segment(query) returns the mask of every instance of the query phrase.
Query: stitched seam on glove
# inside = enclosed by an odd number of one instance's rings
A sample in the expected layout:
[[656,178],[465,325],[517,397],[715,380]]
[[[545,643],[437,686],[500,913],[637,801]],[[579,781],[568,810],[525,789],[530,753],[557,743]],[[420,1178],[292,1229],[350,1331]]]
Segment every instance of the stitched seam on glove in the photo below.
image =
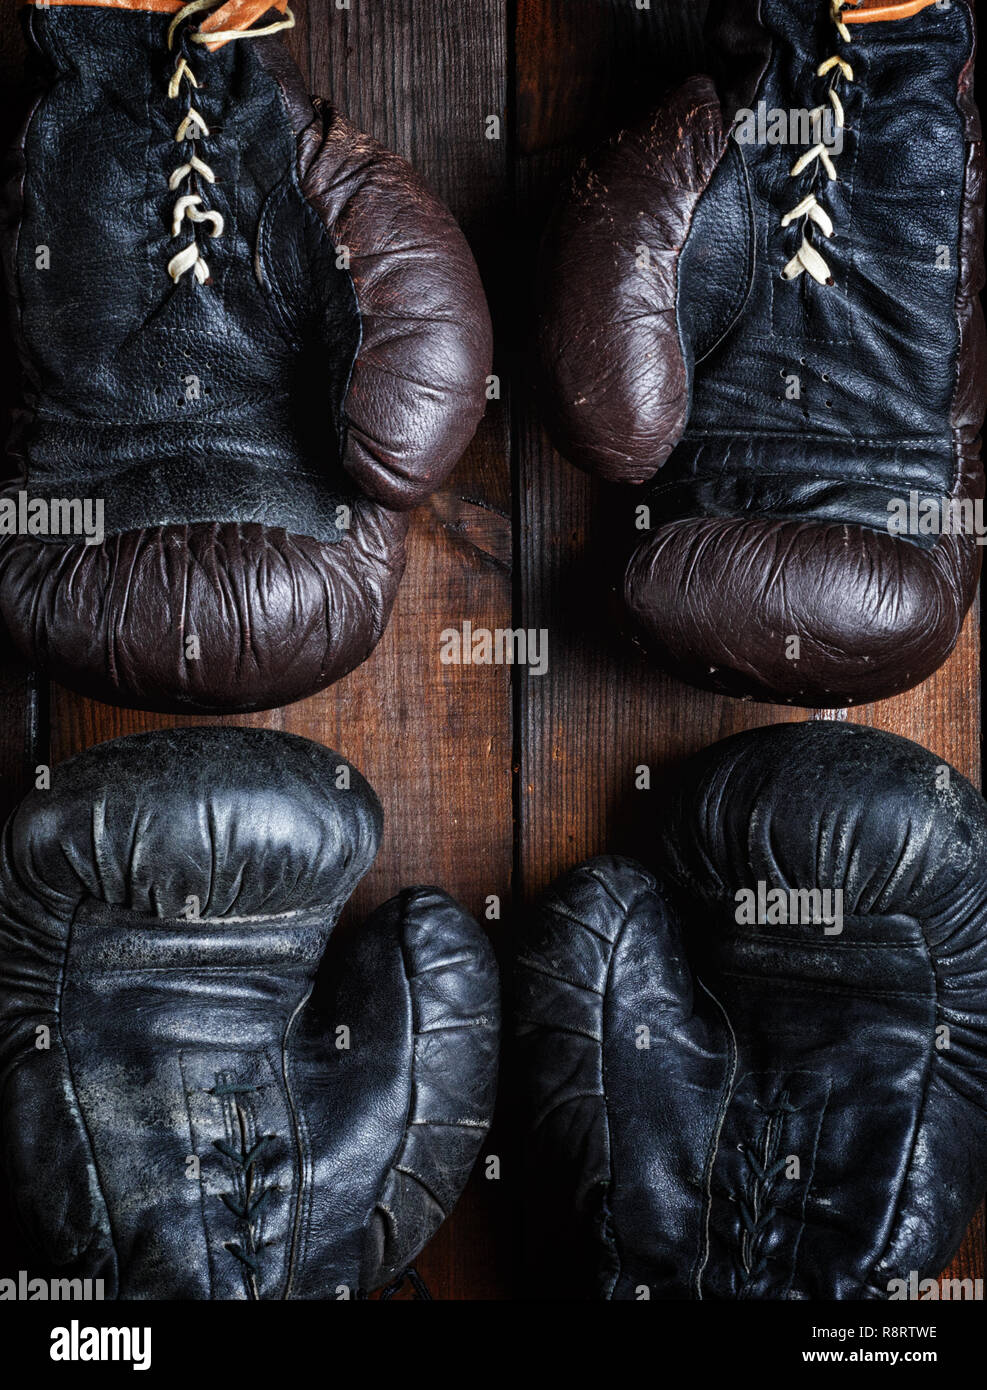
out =
[[710,1253],[710,1230],[712,1210],[712,1181],[715,1162],[736,1079],[739,1060],[739,1047],[734,1029],[726,1008],[701,978],[696,977],[696,982],[704,991],[719,1011],[729,1035],[731,1052],[730,1063],[722,1086],[716,1122],[709,1143],[703,1181],[704,1203],[705,1208],[702,1226],[703,1244],[697,1255],[690,1282],[697,1299],[702,1300],[702,1280]]
[[623,904],[596,869],[591,869],[588,874],[618,906],[623,914],[621,926],[614,938],[607,963],[607,970],[600,996],[599,1037],[598,1042],[600,1089],[607,1140],[607,1164],[610,1176],[603,1194],[604,1218],[600,1230],[601,1239],[610,1244],[611,1253],[616,1263],[605,1297],[611,1301],[625,1264],[616,1225],[613,1220],[608,1198],[616,1182],[613,1135],[606,1075],[606,1036],[605,1032],[606,1002],[610,992],[612,973],[621,941],[642,899],[655,891],[652,883],[646,883],[635,895],[630,904]]
[[[208,1237],[208,1225],[206,1209],[206,1191],[200,1175],[198,1185],[199,1207],[202,1229],[202,1239],[208,1265],[209,1287],[209,1299],[215,1298],[216,1283],[214,1254],[211,1242]],[[179,1071],[182,1079],[182,1094],[188,1126],[188,1154],[196,1154],[196,1140],[190,1104],[190,1100],[194,1089],[190,1083],[186,1073],[186,1053],[179,1049],[178,1056]]]
[[[916,1148],[925,1123],[931,1082],[933,1078],[937,1055],[933,1042],[930,1038],[926,1061],[921,1102],[917,1110],[907,1161],[903,1166],[901,1178],[892,1211],[887,1240],[879,1255],[868,1270],[867,1283],[875,1283],[878,1272],[898,1236],[902,1220],[902,1205],[913,1167]],[[935,957],[925,929],[923,919],[917,919],[935,989],[935,1023],[939,1022],[942,1012],[942,998],[941,983]],[[887,1292],[885,1280],[885,1297]]]
[[[715,178],[726,160],[730,160],[733,170],[739,170],[737,180],[749,215],[743,219],[744,244],[738,256],[745,264],[745,273],[733,290],[720,320],[707,343],[691,344],[693,358],[698,362],[709,356],[734,326],[751,294],[756,260],[756,242],[752,198],[746,163],[739,145],[728,137],[723,151],[712,171],[706,186],[696,200],[690,214],[689,223],[675,266],[675,304],[678,305],[683,255],[703,199],[709,192]],[[679,344],[683,365],[689,361],[683,337],[684,325],[677,314]]]
[[[838,433],[800,432],[797,436],[798,440],[808,440],[830,444],[872,448],[876,450],[889,448],[920,449],[945,443],[946,430],[941,437],[934,435],[910,438],[899,436],[885,438]],[[703,429],[691,427],[682,435],[682,442],[706,438],[736,441],[737,433],[734,428],[716,429]],[[787,430],[760,430],[755,427],[745,428],[745,437],[762,440],[778,441],[790,446],[793,438],[792,432]],[[790,476],[786,472],[767,476]],[[836,479],[845,483],[847,479],[841,475]]]
[[[415,1057],[414,1042],[418,1035],[416,1010],[411,988],[411,977],[407,955],[405,935],[408,924],[412,890],[405,889],[400,895],[400,926],[397,936],[400,952],[402,971],[411,1024],[412,1042],[412,1062],[409,1079],[408,1102],[403,1127],[384,1170],[376,1198],[369,1210],[363,1226],[364,1238],[377,1212],[385,1213],[395,1223],[394,1212],[384,1204],[384,1196],[391,1174],[397,1170],[399,1158],[406,1143],[411,1126],[416,1094]],[[408,1262],[415,1256],[413,1251],[409,1258]],[[386,1259],[386,1250],[381,1253]]]
[[94,1141],[80,1099],[71,1056],[63,1035],[62,1024],[64,992],[67,980],[67,964],[76,917],[81,904],[77,902],[65,924],[65,935],[54,1004],[54,1010],[56,1026],[55,1035],[62,1050],[80,1127],[85,1137],[89,1153],[91,1167],[99,1192],[114,1262],[114,1295],[119,1286],[120,1259],[109,1206],[96,1155]]
[[[311,987],[298,1004],[286,1024],[282,1041],[282,1072],[286,1097],[294,1128],[295,1144],[296,1201],[284,1294],[286,1299],[291,1297],[296,1273],[304,1261],[314,1189],[311,1167],[311,1146],[303,1109],[295,1103],[291,1077],[291,1043],[295,1028],[311,998],[313,991]],[[338,915],[338,909],[334,903],[329,915],[333,922]]]
[[[778,981],[785,980],[798,985],[800,992],[849,998],[870,997],[888,999],[923,999],[927,997],[922,991],[884,990],[868,986],[863,989],[844,988],[838,985],[808,984],[798,976],[791,976],[775,973],[773,978]],[[726,970],[721,971],[722,977],[745,982],[763,984],[765,976]]]

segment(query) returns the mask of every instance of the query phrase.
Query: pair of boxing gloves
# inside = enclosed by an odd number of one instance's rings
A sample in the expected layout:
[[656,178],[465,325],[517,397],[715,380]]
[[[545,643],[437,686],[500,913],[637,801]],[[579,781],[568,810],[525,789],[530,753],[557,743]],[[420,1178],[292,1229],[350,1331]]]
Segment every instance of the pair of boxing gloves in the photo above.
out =
[[[53,769],[51,787],[30,793],[5,826],[0,863],[0,1121],[5,1174],[34,1249],[62,1274],[102,1279],[107,1298],[354,1299],[400,1276],[455,1202],[485,1137],[494,1104],[499,1019],[497,969],[484,932],[438,888],[411,888],[378,909],[339,950],[329,935],[378,847],[382,809],[359,773],[331,750],[276,731],[213,728],[154,732],[98,746]],[[956,1247],[987,1183],[987,806],[964,779],[914,743],[861,726],[822,722],[766,728],[716,744],[685,767],[654,826],[652,864],[601,857],[564,876],[521,927],[514,1016],[530,1158],[522,1182],[548,1257],[535,1286],[547,1298],[890,1298],[936,1277]]]
[[[53,677],[93,697],[142,708],[213,713],[279,706],[323,688],[366,658],[383,632],[402,572],[409,511],[444,481],[476,428],[488,388],[492,332],[477,272],[461,232],[405,163],[356,131],[330,103],[311,102],[277,32],[292,22],[284,3],[46,3],[24,7],[38,91],[6,178],[3,247],[25,389],[11,448],[17,476],[3,499],[8,523],[0,544],[0,615],[14,645]],[[983,498],[978,434],[986,402],[982,275],[983,153],[972,90],[975,37],[972,5],[824,0],[712,0],[709,57],[723,77],[696,77],[582,168],[546,240],[540,323],[542,412],[563,455],[611,482],[637,485],[623,510],[633,537],[619,584],[631,633],[683,678],[732,694],[831,708],[887,696],[922,681],[951,651],[975,590],[981,556],[976,534],[949,527],[950,511]],[[757,113],[809,110],[827,138],[793,148],[756,135]],[[85,537],[57,529],[58,508],[100,501],[102,518]],[[906,521],[939,505],[939,529]]]

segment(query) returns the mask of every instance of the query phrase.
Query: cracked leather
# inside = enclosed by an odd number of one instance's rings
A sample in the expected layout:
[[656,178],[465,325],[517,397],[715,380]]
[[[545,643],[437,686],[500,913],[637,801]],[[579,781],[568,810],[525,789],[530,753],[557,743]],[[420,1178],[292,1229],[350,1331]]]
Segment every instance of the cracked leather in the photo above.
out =
[[[572,870],[553,887],[532,917],[520,955],[517,1004],[521,1071],[528,1090],[530,1151],[537,1199],[574,1241],[572,1256],[546,1266],[541,1294],[610,1299],[887,1299],[893,1279],[937,1276],[960,1242],[987,1182],[987,807],[973,787],[929,752],[899,737],[858,726],[822,721],[756,730],[714,745],[685,767],[655,838],[654,873],[627,859],[599,858]],[[842,890],[842,932],[815,922],[738,924],[736,894],[766,890]]]
[[[843,706],[898,693],[930,675],[952,651],[975,591],[982,554],[972,535],[892,535],[888,502],[983,498],[980,452],[987,360],[978,294],[983,284],[983,148],[973,96],[974,20],[966,0],[897,20],[854,26],[851,44],[840,41],[825,0],[715,0],[709,56],[719,75],[688,80],[639,129],[626,131],[581,169],[548,234],[541,325],[541,390],[546,421],[562,454],[609,481],[649,485],[627,507],[648,506],[650,529],[627,562],[622,587],[633,633],[659,662],[692,683],[730,694],[811,706]],[[742,111],[791,111],[824,105],[830,81],[816,70],[833,53],[851,61],[854,80],[839,87],[847,121],[834,183],[816,162],[794,179],[790,169],[805,146],[739,142],[734,118]],[[783,227],[782,216],[813,192],[834,221],[833,239],[814,234],[834,283],[780,277],[802,240],[802,221]]]
[[[491,348],[489,316],[471,254],[452,218],[402,160],[359,132],[328,103],[311,101],[279,37],[248,38],[211,52],[191,42],[188,22],[173,53],[167,47],[168,14],[68,5],[25,10],[39,93],[11,159],[4,197],[3,250],[25,388],[9,451],[15,480],[8,491],[38,498],[100,498],[105,506],[105,542],[88,546],[75,537],[7,536],[0,547],[0,612],[18,649],[62,683],[109,702],[154,709],[217,712],[279,706],[325,687],[365,659],[384,631],[404,565],[408,510],[441,484],[467,445],[482,412]],[[171,174],[191,152],[208,162],[216,182],[199,181],[206,208],[225,219],[222,236],[198,235],[211,279],[169,278],[168,262],[190,237],[173,238]],[[208,138],[175,143],[188,95],[169,98],[168,81],[181,53],[197,75],[195,102],[209,129]]]
[[452,899],[435,887],[408,888],[385,904],[322,961],[339,913],[376,855],[383,815],[372,789],[338,754],[300,738],[270,731],[210,728],[144,734],[101,745],[54,769],[51,790],[29,794],[5,826],[0,863],[0,1054],[4,1167],[17,1210],[38,1253],[63,1274],[104,1279],[106,1297],[204,1299],[337,1299],[376,1289],[402,1271],[436,1230],[464,1186],[489,1124],[495,1088],[499,1003],[496,965],[483,931]]

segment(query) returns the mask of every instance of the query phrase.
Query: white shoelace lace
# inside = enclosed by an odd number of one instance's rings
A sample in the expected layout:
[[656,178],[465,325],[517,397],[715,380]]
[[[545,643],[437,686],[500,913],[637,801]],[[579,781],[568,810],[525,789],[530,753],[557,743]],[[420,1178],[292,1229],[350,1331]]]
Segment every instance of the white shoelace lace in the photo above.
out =
[[[187,93],[187,110],[176,132],[176,144],[192,146],[188,158],[169,177],[169,189],[180,194],[174,205],[171,232],[174,239],[181,238],[187,222],[192,224],[192,240],[174,255],[168,265],[168,273],[176,283],[190,270],[201,285],[209,279],[209,267],[201,252],[194,228],[201,223],[213,239],[222,236],[225,224],[221,213],[204,207],[200,181],[210,185],[216,182],[215,173],[197,151],[197,142],[210,138],[209,126],[195,106],[195,93],[199,83],[187,59],[179,53],[168,87],[168,98],[179,101]],[[295,19],[289,8],[284,19],[258,29],[196,32],[189,35],[190,41],[200,45],[261,37],[294,27]],[[191,0],[175,16],[169,28],[167,39],[169,51],[173,50],[177,30],[191,15],[216,9],[225,0]]]
[[[834,281],[827,261],[809,239],[810,226],[814,226],[828,239],[834,236],[834,222],[814,193],[809,193],[781,219],[781,225],[786,228],[796,221],[803,221],[802,244],[781,273],[786,280],[794,280],[806,272],[821,285],[832,285]],[[838,173],[834,160],[822,137],[822,124],[827,108],[824,104],[810,113],[820,137],[817,143],[800,157],[791,168],[791,177],[798,178],[813,164],[820,164],[831,182],[837,181]],[[819,66],[816,76],[823,77],[833,73],[827,97],[838,129],[845,129],[845,114],[843,105],[836,87],[841,77],[848,83],[854,83],[854,74],[851,65],[842,56],[832,56]],[[848,0],[829,0],[831,17],[842,40],[848,44],[852,42],[851,33],[842,16]]]

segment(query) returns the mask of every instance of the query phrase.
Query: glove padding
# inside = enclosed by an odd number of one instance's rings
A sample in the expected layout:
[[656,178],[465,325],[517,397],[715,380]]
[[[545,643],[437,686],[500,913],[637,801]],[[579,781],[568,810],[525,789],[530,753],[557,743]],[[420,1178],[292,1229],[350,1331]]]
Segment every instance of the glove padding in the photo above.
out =
[[[407,511],[442,483],[469,442],[482,413],[491,352],[490,322],[473,258],[453,219],[405,162],[356,130],[331,105],[311,102],[279,37],[247,37],[211,51],[194,41],[201,14],[184,21],[168,49],[169,14],[95,3],[27,6],[26,23],[42,90],[13,155],[5,188],[3,240],[25,396],[10,445],[15,480],[5,498],[102,500],[104,538],[8,532],[0,546],[0,613],[17,648],[58,680],[99,699],[142,708],[213,713],[279,706],[316,692],[364,661],[383,633],[404,567]],[[169,271],[177,252],[198,244],[206,281],[187,268],[174,284]],[[191,103],[208,128],[176,143],[176,133]],[[200,85],[168,84],[180,57]]]
[[[695,684],[733,695],[810,706],[841,707],[891,695],[921,682],[947,658],[958,637],[981,570],[974,502],[984,496],[979,434],[987,400],[983,314],[983,144],[973,96],[974,19],[966,0],[893,21],[848,26],[844,42],[827,7],[796,0],[713,0],[711,55],[722,63],[723,78],[695,77],[579,169],[546,238],[540,329],[540,386],[544,419],[561,454],[610,482],[654,485],[623,503],[636,530],[619,585],[630,634],[670,671]],[[831,180],[819,158],[790,173],[809,146],[757,137],[756,119],[818,107],[835,120],[829,87],[846,118]],[[783,279],[805,236],[827,263],[832,283],[820,284],[807,272]],[[816,71],[833,56],[847,64],[854,80]],[[810,205],[834,230],[829,240],[804,209]],[[911,494],[927,508],[916,527]]]
[[496,968],[486,938],[471,918],[438,888],[407,889],[375,912],[315,976],[339,912],[375,856],[381,828],[380,804],[360,774],[335,753],[300,738],[267,731],[213,728],[151,733],[102,745],[54,769],[52,790],[29,794],[5,827],[0,866],[0,1050],[3,1154],[14,1202],[39,1253],[62,1272],[104,1280],[105,1297],[223,1299],[352,1298],[383,1285],[404,1269],[453,1208],[491,1120],[499,1020]]
[[[561,878],[534,915],[520,960],[518,1007],[522,1070],[529,1092],[532,1157],[561,1222],[576,1226],[578,1255],[549,1270],[542,1292],[551,1297],[641,1298],[880,1299],[896,1292],[892,1280],[936,1277],[956,1249],[987,1184],[987,810],[973,787],[924,749],[895,736],[851,725],[818,722],[758,730],[717,744],[685,768],[656,845],[657,876],[624,859],[596,858]],[[759,888],[843,891],[842,923],[740,924],[737,891]]]

